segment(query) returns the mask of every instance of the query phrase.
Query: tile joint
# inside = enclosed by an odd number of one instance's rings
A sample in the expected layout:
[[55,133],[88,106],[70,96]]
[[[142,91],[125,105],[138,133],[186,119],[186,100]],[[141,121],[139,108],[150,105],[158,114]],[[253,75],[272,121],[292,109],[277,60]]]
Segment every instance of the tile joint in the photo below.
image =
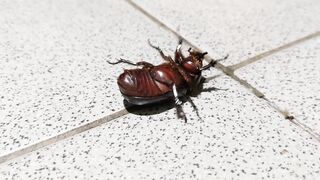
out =
[[285,117],[285,119],[289,120],[289,121],[303,130],[309,134],[319,142],[320,142],[320,135],[312,130],[310,127],[301,122],[295,117],[289,114],[289,113],[286,109],[282,109],[274,103],[267,98],[265,97],[261,98],[263,99],[272,107]]
[[318,31],[313,33],[298,39],[273,49],[262,53],[247,59],[240,62],[236,64],[227,67],[235,71],[246,66],[250,64],[266,58],[266,57],[270,56],[279,52],[297,45],[309,40],[316,38],[320,36],[320,31]]
[[129,112],[125,109],[123,109],[116,112],[101,118],[85,124],[81,125],[77,127],[55,135],[44,140],[40,140],[40,141],[33,144],[27,145],[8,153],[0,155],[0,164],[28,153],[30,153],[44,147],[55,143],[73,136],[88,130],[99,126],[103,124],[111,121],[115,119],[123,116],[128,114]]
[[[1,164],[18,157],[32,152],[49,145],[53,144],[57,142],[71,137],[75,135],[99,126],[105,123],[115,119],[123,116],[129,113],[125,108],[115,113],[94,121],[75,128],[42,141],[26,146],[14,151],[1,155],[0,156],[0,164]],[[287,48],[315,37],[320,36],[320,32],[316,32],[307,36],[282,46],[272,50],[253,57],[243,61],[237,64],[229,66],[224,66],[220,63],[217,63],[215,67],[223,71],[227,75],[233,79],[237,81],[242,85],[249,89],[254,94],[259,98],[266,100],[264,94],[259,91],[244,80],[241,79],[234,74],[234,71],[243,67],[249,64],[257,61]],[[175,31],[170,28],[165,24],[150,14],[131,0],[125,0],[132,6],[155,22],[160,26],[165,28],[178,37],[183,39],[187,44],[193,47],[197,50],[201,51],[201,49],[192,44],[192,43]],[[290,116],[284,111],[278,108],[274,108],[283,115],[293,123],[299,127],[302,128],[320,142],[320,136],[312,131],[309,127],[297,121],[294,117]],[[208,62],[212,60],[212,57],[205,58]],[[271,102],[267,100],[270,104]],[[274,105],[271,106],[274,107]]]
[[[268,105],[269,105],[282,115],[286,119],[293,123],[302,129],[307,132],[318,141],[320,142],[320,136],[316,133],[311,130],[308,126],[302,123],[297,120],[285,110],[283,110],[274,103],[267,99],[264,94],[247,82],[247,81],[240,78],[234,74],[235,70],[243,67],[251,63],[253,63],[259,60],[271,55],[288,48],[298,44],[317,37],[320,36],[320,31],[316,31],[318,32],[313,33],[301,38],[281,46],[253,57],[243,61],[237,64],[229,66],[225,66],[220,63],[216,63],[215,68],[222,70],[225,74],[241,84],[256,96],[266,101]],[[203,52],[201,49],[189,41],[180,34],[168,26],[151,14],[137,4],[131,0],[124,0],[127,2],[134,8],[149,18],[157,24],[175,35],[180,39],[183,39],[184,42],[198,51]],[[210,62],[213,58],[206,56],[206,61]]]

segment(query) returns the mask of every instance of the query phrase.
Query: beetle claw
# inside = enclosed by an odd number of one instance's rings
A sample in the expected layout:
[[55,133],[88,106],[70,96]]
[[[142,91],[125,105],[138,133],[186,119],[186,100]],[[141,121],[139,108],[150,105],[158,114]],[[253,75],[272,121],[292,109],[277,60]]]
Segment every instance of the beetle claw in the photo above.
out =
[[119,63],[119,61],[115,62],[112,62],[107,60],[108,63],[112,65],[115,65]]
[[181,45],[183,41],[183,38],[181,37],[179,37],[178,44]]
[[182,105],[182,101],[178,100],[180,99],[175,99],[175,104],[178,105]]

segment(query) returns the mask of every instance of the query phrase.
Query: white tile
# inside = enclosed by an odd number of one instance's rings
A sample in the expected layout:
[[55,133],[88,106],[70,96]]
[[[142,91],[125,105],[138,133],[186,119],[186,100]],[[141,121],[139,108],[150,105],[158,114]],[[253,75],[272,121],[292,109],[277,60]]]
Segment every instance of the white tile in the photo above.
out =
[[74,0],[60,1],[42,1],[33,0],[24,2],[16,1],[5,1],[0,4],[0,57],[1,61],[0,72],[0,155],[10,152],[22,147],[42,140],[72,128],[107,115],[123,108],[122,99],[116,83],[117,76],[128,66],[124,65],[111,66],[105,60],[113,61],[120,57],[138,61],[142,59],[155,63],[163,62],[158,53],[148,46],[147,41],[149,39],[163,47],[168,52],[172,52],[176,45],[178,39],[155,24],[146,17],[125,2],[96,0],[90,2]]
[[221,57],[229,53],[231,58],[221,63],[228,65],[232,65],[248,58],[290,42],[319,30],[320,26],[319,10],[320,6],[320,1],[316,0],[286,0],[282,1],[272,0],[262,0],[258,1],[252,0],[202,0],[204,1],[191,0],[187,1],[179,0],[174,1],[170,0],[155,1],[145,0],[133,0],[140,6],[174,30],[176,30],[193,43],[202,49],[210,53],[212,57]]
[[287,109],[298,120],[302,122],[311,128],[317,133],[320,134],[320,81],[320,38],[317,38],[281,52],[261,60],[236,71],[236,74],[245,79],[256,87],[265,94],[267,98],[274,102],[283,109]]
[[[283,118],[263,101],[255,97],[240,85],[226,76],[221,76],[204,86],[209,87],[213,86],[227,88],[228,91],[205,92],[192,99],[199,109],[200,120],[187,102],[183,106],[189,120],[187,124],[176,118],[175,108],[164,112],[162,108],[146,109],[141,110],[143,115],[131,114],[65,140],[0,165],[0,176],[2,180],[7,178],[16,179],[130,179],[226,179],[260,179],[264,178],[271,179],[314,179],[319,176],[320,163],[319,144],[306,133]],[[214,70],[206,74],[214,74]]]

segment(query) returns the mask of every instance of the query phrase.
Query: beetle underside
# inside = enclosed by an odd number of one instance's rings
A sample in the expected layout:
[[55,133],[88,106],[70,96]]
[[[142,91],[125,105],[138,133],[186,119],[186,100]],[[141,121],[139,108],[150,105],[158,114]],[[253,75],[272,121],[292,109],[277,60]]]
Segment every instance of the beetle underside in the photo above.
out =
[[[171,90],[171,92],[166,92],[168,93],[158,96],[146,97],[132,96],[128,96],[124,94],[122,94],[122,95],[126,101],[132,105],[144,105],[158,103],[174,99],[174,94]],[[179,91],[178,97],[182,97],[186,95],[187,91],[186,89],[181,89],[183,90]]]
[[203,67],[202,62],[207,52],[192,51],[190,47],[188,51],[190,55],[186,57],[182,54],[181,49],[182,40],[180,39],[176,49],[174,59],[169,56],[165,56],[161,49],[153,45],[149,41],[149,45],[160,53],[161,57],[167,62],[159,65],[156,65],[143,61],[135,63],[125,59],[121,59],[116,62],[107,62],[113,65],[120,63],[124,63],[136,66],[142,66],[142,69],[137,69],[127,70],[119,76],[118,83],[120,90],[124,98],[129,104],[141,106],[145,105],[158,103],[169,100],[174,100],[177,110],[178,117],[183,117],[187,123],[187,119],[183,111],[180,99],[186,96],[197,112],[197,109],[189,96],[194,91],[199,89],[205,81],[205,78],[201,74],[202,71],[214,66],[216,62],[227,58],[227,57],[217,60],[213,60]]

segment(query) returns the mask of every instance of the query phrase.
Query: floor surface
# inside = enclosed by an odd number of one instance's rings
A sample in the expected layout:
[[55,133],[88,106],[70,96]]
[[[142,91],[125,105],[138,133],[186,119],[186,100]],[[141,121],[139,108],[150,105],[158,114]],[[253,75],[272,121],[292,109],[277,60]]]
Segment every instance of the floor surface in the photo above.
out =
[[[85,1],[81,0],[35,0],[23,1],[0,1],[0,107],[0,179],[281,179],[316,179],[320,177],[320,22],[319,14],[320,0],[285,0],[280,2],[275,0],[214,0],[192,1],[102,0]],[[189,122],[178,119],[176,109],[169,103],[154,107],[130,110],[124,108],[123,99],[117,85],[117,78],[124,70],[133,67],[125,64],[111,65],[106,62],[122,58],[137,61],[144,60],[158,65],[163,62],[158,52],[148,45],[148,41],[162,48],[164,53],[172,56],[177,45],[179,36],[184,40],[183,50],[186,54],[189,47],[208,52],[207,60],[221,58],[229,54],[228,58],[203,74],[209,79],[204,88],[218,87],[226,90],[205,91],[191,98],[197,110],[187,101],[182,105]]]

